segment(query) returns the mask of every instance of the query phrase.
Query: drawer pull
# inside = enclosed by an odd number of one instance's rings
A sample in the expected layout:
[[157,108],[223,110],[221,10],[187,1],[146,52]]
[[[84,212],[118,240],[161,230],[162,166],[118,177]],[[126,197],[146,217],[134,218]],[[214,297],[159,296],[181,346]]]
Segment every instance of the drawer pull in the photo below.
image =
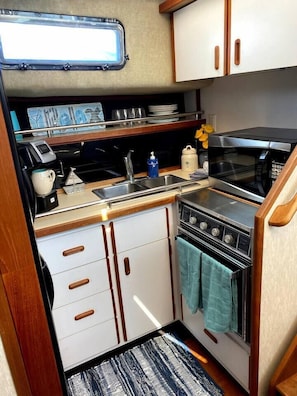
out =
[[215,65],[215,70],[219,70],[220,52],[220,48],[219,46],[215,46],[215,50],[214,52],[215,56],[214,67]]
[[92,309],[90,310],[89,310],[75,316],[74,319],[77,321],[92,315],[96,312]]
[[209,331],[206,329],[204,329],[204,333],[215,343],[217,344],[218,342],[217,338]]
[[124,258],[124,263],[125,275],[129,275],[131,271],[130,268],[129,258],[127,257]]
[[91,281],[87,278],[74,282],[70,284],[69,284],[68,288],[71,290],[82,286],[87,284]]
[[82,246],[79,246],[63,251],[63,253],[62,253],[64,257],[65,257],[84,251],[85,247],[81,245]]

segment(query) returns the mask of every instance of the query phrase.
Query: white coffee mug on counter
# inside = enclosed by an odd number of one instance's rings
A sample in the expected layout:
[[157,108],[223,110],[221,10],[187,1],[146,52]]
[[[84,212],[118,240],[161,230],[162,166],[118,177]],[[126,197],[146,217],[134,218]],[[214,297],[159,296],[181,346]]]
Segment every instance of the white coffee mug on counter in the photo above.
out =
[[32,176],[31,177],[34,189],[37,195],[45,195],[49,194],[52,190],[55,179],[56,176],[54,171],[50,169],[37,169],[32,172]]

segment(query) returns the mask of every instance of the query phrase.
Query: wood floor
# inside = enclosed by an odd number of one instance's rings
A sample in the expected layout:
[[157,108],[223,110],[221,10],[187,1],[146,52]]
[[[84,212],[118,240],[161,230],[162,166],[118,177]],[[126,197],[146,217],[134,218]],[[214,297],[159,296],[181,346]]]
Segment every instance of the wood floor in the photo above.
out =
[[209,353],[193,338],[187,338],[183,340],[185,343],[191,350],[193,354],[199,361],[202,367],[204,368],[217,384],[224,392],[224,396],[244,396],[249,395],[231,376]]
[[178,321],[171,325],[166,328],[167,331],[171,331],[177,335],[182,339],[185,344],[189,347],[192,353],[199,361],[201,365],[208,373],[211,377],[224,392],[224,396],[247,396],[248,394],[233,378],[207,351],[185,327],[182,323]]

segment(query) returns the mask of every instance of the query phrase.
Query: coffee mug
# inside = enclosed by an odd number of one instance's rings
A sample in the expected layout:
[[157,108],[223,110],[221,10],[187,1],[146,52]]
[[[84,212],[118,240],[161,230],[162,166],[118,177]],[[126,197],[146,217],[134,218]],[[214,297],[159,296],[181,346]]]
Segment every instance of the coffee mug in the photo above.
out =
[[32,176],[31,177],[34,189],[37,195],[46,195],[50,193],[53,187],[54,182],[56,176],[54,171],[50,169],[37,169],[32,172]]

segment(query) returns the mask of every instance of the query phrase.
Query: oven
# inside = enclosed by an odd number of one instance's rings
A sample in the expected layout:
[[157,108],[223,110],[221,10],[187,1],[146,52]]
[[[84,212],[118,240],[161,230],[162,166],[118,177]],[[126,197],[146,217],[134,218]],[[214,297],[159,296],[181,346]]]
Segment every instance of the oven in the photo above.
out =
[[[226,327],[224,331],[236,334],[246,344],[250,344],[251,306],[251,281],[254,217],[257,209],[257,205],[233,197],[210,188],[206,188],[192,192],[179,195],[178,199],[179,217],[178,222],[177,247],[181,238],[187,244],[201,253],[200,260],[201,264],[198,276],[200,285],[199,289],[200,297],[199,308],[204,316],[206,315],[207,296],[203,296],[204,293],[216,294],[219,301],[215,302],[215,308],[227,313],[232,313],[230,320],[230,328]],[[219,271],[218,278],[225,272],[230,279],[231,297],[231,307],[224,306],[230,304],[229,294],[226,298],[222,297],[220,288],[226,286],[213,283],[202,274],[209,271]],[[207,290],[203,282],[210,282]],[[178,260],[180,265],[181,257],[178,249]],[[208,264],[212,266],[214,262],[215,268],[207,268]],[[210,322],[205,316],[205,322]],[[209,291],[209,287],[216,288]],[[214,330],[210,323],[210,330]]]

